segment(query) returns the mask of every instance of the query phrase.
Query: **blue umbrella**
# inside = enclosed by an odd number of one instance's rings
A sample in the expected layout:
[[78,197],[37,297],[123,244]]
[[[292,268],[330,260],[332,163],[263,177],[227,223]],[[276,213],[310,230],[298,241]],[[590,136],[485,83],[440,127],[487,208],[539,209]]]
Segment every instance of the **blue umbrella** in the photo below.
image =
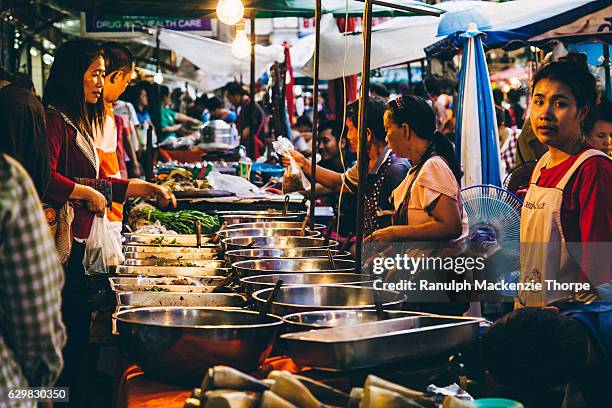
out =
[[482,32],[477,29],[476,23],[470,23],[467,31],[460,36],[463,41],[463,54],[459,78],[460,85],[459,90],[458,111],[456,125],[456,144],[457,154],[462,166],[463,174],[462,183],[464,187],[482,184],[488,184],[501,187],[501,173],[500,152],[498,138],[498,130],[488,69],[482,43]]

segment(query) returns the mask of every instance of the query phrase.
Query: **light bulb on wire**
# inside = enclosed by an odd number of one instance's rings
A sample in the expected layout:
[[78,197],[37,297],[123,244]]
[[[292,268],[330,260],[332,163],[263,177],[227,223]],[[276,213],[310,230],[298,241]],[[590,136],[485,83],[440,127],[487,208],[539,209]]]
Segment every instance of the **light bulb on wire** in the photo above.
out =
[[241,21],[244,15],[244,6],[241,0],[219,0],[217,4],[216,11],[218,19],[222,22],[228,25],[234,25]]
[[236,35],[231,47],[232,54],[236,57],[240,59],[245,59],[250,55],[251,49],[251,44],[249,40],[243,23],[236,26]]
[[156,72],[153,78],[153,81],[157,84],[162,84],[163,82],[163,76],[161,72]]

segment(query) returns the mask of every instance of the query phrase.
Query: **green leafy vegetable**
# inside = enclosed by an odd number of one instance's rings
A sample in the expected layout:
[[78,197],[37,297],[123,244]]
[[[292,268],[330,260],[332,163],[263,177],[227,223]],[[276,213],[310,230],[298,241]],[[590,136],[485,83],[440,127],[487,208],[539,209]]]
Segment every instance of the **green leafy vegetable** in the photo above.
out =
[[[148,223],[152,224],[158,221],[166,228],[174,231],[180,234],[196,234],[196,221],[200,220],[202,234],[212,234],[216,232],[220,229],[220,222],[217,216],[208,215],[202,212],[193,210],[184,210],[173,212],[161,211],[150,205],[145,204],[136,206],[131,210],[128,221],[131,227],[141,225],[144,223]],[[154,242],[152,239],[151,243],[161,245],[164,241]],[[176,244],[176,239],[175,241],[168,244]]]

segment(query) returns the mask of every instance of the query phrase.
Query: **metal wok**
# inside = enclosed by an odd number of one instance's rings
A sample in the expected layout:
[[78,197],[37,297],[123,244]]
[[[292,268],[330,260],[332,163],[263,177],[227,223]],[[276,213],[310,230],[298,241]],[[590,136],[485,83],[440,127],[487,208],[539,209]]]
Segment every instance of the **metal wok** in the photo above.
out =
[[270,236],[297,236],[295,237],[313,236],[317,237],[321,235],[320,231],[303,230],[299,228],[246,228],[242,229],[229,229],[218,231],[217,234],[221,239],[235,237],[247,237]]
[[[398,307],[407,299],[405,295],[392,291],[375,289],[367,287],[335,285],[324,285],[316,286],[293,286],[281,287],[271,309],[272,313],[283,316],[294,313],[321,310],[374,309],[374,302],[380,302],[385,307],[389,308]],[[253,297],[260,308],[264,303],[273,289],[264,289],[253,293]]]
[[253,248],[278,248],[282,249],[289,248],[323,248],[338,249],[340,245],[337,241],[331,240],[326,244],[324,238],[306,237],[269,237],[253,237],[231,238],[226,238],[222,240],[225,251]]
[[329,251],[335,259],[351,259],[351,254],[346,251],[331,250],[319,248],[258,248],[256,249],[243,249],[227,251],[225,255],[229,265],[241,261],[257,259],[298,259],[329,258]]
[[113,314],[116,320],[122,349],[129,360],[139,365],[147,375],[162,381],[192,387],[200,384],[208,368],[214,365],[227,365],[246,372],[254,371],[270,353],[282,322],[279,316],[269,315],[262,318],[257,312],[240,310],[188,307],[152,307],[126,310]]
[[334,260],[334,265],[332,266],[328,259],[260,259],[258,260],[251,260],[238,262],[232,265],[239,277],[245,277],[259,275],[274,274],[315,273],[323,274],[344,273],[354,273],[355,267],[355,261],[351,260]]
[[278,280],[282,280],[284,285],[316,285],[333,284],[356,285],[367,284],[373,282],[368,275],[351,273],[290,273],[286,274],[273,274],[252,276],[241,278],[240,281],[244,286],[248,295],[259,290],[274,287]]
[[[281,221],[271,222],[254,222],[226,225],[223,229],[231,229],[254,228],[289,228],[293,229],[294,228],[301,229],[303,225],[303,222]],[[315,224],[314,227],[315,231],[322,232],[326,227],[326,225],[320,224]],[[307,230],[309,229],[307,225]]]
[[[378,316],[376,310],[328,310],[324,311],[317,311],[296,313],[284,316],[283,320],[292,332],[338,327],[378,321]],[[384,313],[385,320],[396,318],[427,315],[426,313],[396,310],[385,310]]]

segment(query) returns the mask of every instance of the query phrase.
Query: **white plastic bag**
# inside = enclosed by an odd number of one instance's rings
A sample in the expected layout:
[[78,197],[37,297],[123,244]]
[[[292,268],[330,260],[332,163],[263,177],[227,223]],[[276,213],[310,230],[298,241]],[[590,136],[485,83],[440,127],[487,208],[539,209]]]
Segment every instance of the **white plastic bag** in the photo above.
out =
[[290,165],[284,175],[283,182],[283,193],[287,194],[295,192],[304,191],[310,189],[311,185],[310,183],[301,169],[297,164],[290,153],[291,150],[295,150],[293,145],[289,139],[280,136],[276,141],[273,142],[273,147],[276,152],[281,155],[289,158]]
[[89,236],[86,241],[85,255],[84,256],[83,263],[86,275],[92,275],[107,274],[111,272],[111,267],[115,267],[123,263],[124,259],[122,252],[121,242],[117,240],[117,235],[115,234],[106,214],[102,217],[94,216]]
[[259,188],[242,177],[225,174],[222,174],[216,171],[211,171],[206,178],[212,188],[216,190],[228,191],[238,196],[253,196],[262,194],[262,192]]

